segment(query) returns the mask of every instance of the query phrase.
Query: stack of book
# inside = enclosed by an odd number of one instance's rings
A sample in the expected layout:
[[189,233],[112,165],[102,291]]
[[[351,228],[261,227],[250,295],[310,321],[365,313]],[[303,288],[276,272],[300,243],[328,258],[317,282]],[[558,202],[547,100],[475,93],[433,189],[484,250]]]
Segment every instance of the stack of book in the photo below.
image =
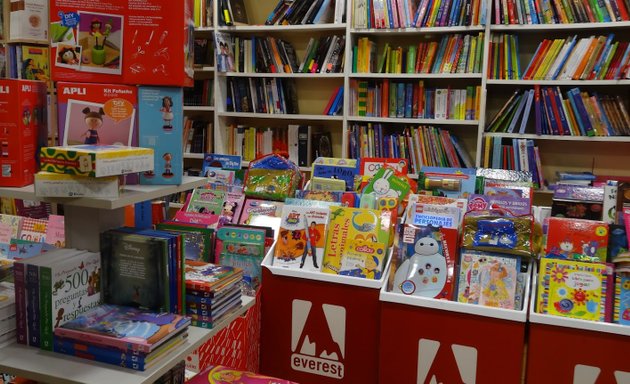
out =
[[211,328],[241,306],[241,283],[243,279],[243,269],[227,266],[221,266],[199,261],[186,260],[186,313],[192,320],[192,325],[205,328]]
[[280,0],[274,9],[268,16],[265,25],[302,25],[306,24],[341,23],[345,17],[345,1],[337,0],[300,0],[290,1]]
[[494,0],[494,24],[556,24],[625,21],[630,20],[627,8],[628,3],[622,0],[609,0],[602,2],[580,1],[558,1],[536,0]]
[[185,342],[187,335],[187,329],[190,324],[190,320],[178,314],[155,312],[129,307],[105,304],[95,308],[71,321],[55,329],[55,337],[54,348],[56,352],[142,371],[151,368],[171,351]]
[[270,78],[238,78],[228,77],[227,84],[226,112],[260,113],[273,114],[299,114],[297,90],[296,92],[295,84],[292,79]]
[[16,314],[15,295],[14,284],[7,282],[0,282],[0,345],[10,340],[14,340],[16,336]]

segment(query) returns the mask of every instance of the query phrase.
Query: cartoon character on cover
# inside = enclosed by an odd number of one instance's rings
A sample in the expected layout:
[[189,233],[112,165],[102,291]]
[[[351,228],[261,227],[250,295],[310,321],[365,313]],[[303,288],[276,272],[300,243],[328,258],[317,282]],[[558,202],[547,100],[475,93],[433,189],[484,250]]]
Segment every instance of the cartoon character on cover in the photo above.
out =
[[207,379],[209,384],[289,384],[290,382],[283,380],[273,378],[268,376],[260,375],[250,372],[246,372],[235,370],[222,366],[216,366],[209,371]]
[[405,260],[396,272],[394,280],[394,291],[410,295],[429,297],[437,297],[443,289],[446,283],[447,267],[446,259],[440,252],[440,240],[432,237],[422,237],[415,242],[414,248],[415,253],[409,258]]
[[306,258],[310,255],[315,269],[319,269],[318,262],[317,264],[316,246],[321,237],[321,235],[316,227],[316,222],[312,221],[310,225],[306,228],[304,232],[306,244],[306,247],[301,259],[300,268],[303,268]]
[[489,268],[488,275],[482,277],[482,284],[483,288],[482,295],[484,305],[494,307],[502,307],[502,303],[510,300],[510,295],[507,288],[505,280],[508,276],[507,268],[500,262],[496,262]]
[[173,102],[171,96],[165,96],[162,100],[162,107],[160,110],[162,113],[162,117],[164,121],[163,129],[169,131],[173,129],[172,122],[173,118],[174,120],[174,115],[172,111]]
[[390,188],[390,184],[388,180],[393,174],[393,170],[387,169],[384,173],[382,177],[378,179],[373,182],[373,189],[377,196],[377,198],[388,197],[394,197],[398,199],[400,198],[400,192]]
[[596,255],[599,244],[598,242],[593,240],[588,242],[583,243],[582,247],[583,255],[584,255],[591,259],[596,258]]
[[99,128],[103,125],[103,116],[105,113],[102,107],[97,111],[92,111],[88,106],[81,111],[85,115],[84,120],[87,127],[88,128],[82,136],[85,136],[84,144],[98,144],[100,141],[98,133]]
[[291,261],[296,259],[299,255],[304,255],[306,247],[299,231],[292,231],[284,229],[280,231],[280,236],[279,241],[281,245],[278,251],[278,257],[283,260],[287,261]]

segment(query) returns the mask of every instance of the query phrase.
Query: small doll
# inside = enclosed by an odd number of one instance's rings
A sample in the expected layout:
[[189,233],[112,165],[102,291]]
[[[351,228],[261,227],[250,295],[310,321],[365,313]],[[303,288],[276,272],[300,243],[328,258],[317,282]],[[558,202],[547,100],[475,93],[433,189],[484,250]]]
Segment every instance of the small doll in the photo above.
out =
[[163,177],[168,178],[173,177],[171,159],[172,161],[172,155],[169,153],[164,153],[163,158],[165,163],[164,164],[164,171],[162,175]]
[[81,136],[85,136],[84,144],[88,144],[93,145],[99,144],[100,141],[98,133],[98,129],[102,126],[103,122],[103,115],[105,114],[103,108],[101,108],[97,111],[91,111],[89,107],[87,107],[82,110],[87,128],[86,132]]
[[159,110],[162,112],[162,116],[164,121],[163,129],[169,131],[173,129],[172,122],[173,118],[174,120],[174,115],[172,111],[173,102],[171,96],[165,96],[162,100],[162,108]]

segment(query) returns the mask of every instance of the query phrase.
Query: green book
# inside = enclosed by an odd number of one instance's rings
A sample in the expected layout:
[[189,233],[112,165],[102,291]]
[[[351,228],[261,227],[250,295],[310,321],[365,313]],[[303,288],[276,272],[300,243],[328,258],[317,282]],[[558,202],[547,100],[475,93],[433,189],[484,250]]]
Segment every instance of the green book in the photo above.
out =
[[181,222],[165,222],[157,225],[157,229],[171,232],[180,233],[183,235],[183,252],[186,260],[190,260],[210,262],[210,258],[212,250],[212,239],[214,230],[203,226]]

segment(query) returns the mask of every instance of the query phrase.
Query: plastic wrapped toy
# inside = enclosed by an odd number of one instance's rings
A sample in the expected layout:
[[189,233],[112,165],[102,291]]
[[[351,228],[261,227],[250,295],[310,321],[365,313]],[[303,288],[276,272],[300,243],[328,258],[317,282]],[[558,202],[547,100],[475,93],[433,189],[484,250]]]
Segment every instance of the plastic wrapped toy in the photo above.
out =
[[463,233],[461,246],[465,248],[513,254],[528,257],[532,256],[532,245],[533,217],[529,215],[514,217],[504,217],[497,215],[492,212],[469,212],[464,218]]
[[298,167],[293,163],[278,155],[271,154],[250,162],[249,169],[246,176],[245,183],[244,192],[247,197],[268,200],[284,201],[288,197],[292,197],[299,186],[301,179],[301,174]]

